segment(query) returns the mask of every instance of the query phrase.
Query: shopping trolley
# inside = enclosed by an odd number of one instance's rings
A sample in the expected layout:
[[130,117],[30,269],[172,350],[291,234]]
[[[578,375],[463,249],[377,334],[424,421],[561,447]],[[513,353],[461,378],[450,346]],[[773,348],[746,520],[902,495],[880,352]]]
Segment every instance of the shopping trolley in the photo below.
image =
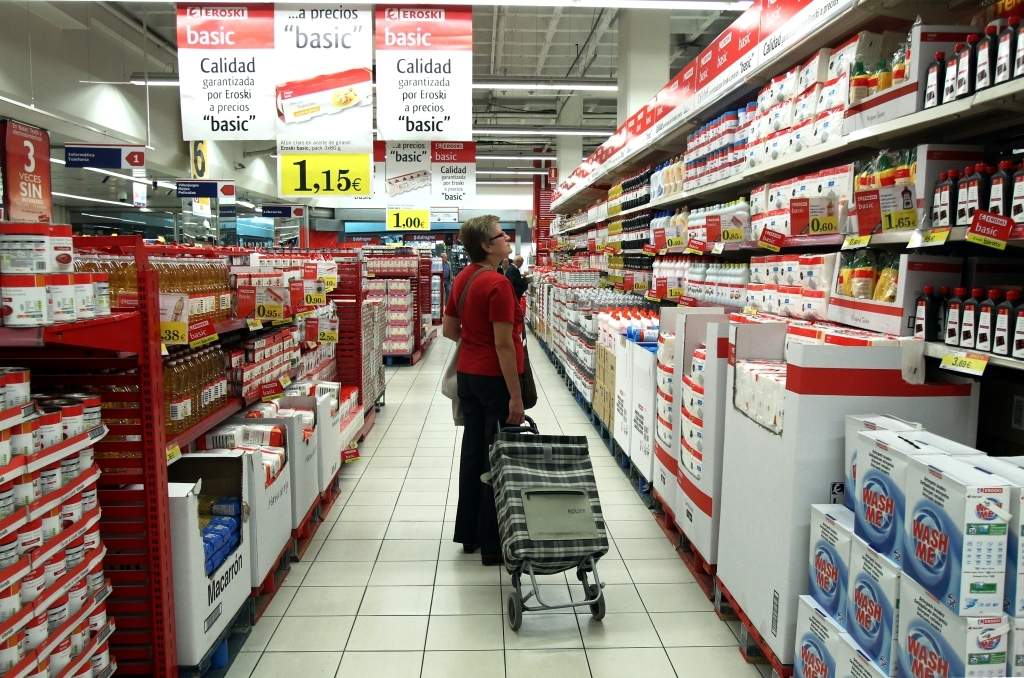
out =
[[[521,427],[501,429],[489,452],[490,470],[483,479],[493,484],[503,559],[512,579],[513,589],[506,598],[507,619],[512,631],[521,628],[523,612],[588,607],[595,621],[605,616],[605,599],[597,568],[597,560],[608,551],[608,542],[593,470],[585,437],[540,435],[533,419],[528,418]],[[543,600],[536,576],[560,573],[574,568],[586,597],[564,604],[549,604]],[[529,576],[532,588],[524,594],[521,581],[524,574]],[[537,606],[526,605],[532,599],[536,600]]]

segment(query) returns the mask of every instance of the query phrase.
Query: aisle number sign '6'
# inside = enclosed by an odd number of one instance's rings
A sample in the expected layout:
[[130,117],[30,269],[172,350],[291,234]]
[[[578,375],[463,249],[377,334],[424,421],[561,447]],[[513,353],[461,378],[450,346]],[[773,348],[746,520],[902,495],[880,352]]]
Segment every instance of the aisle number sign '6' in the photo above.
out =
[[291,153],[280,155],[278,161],[278,175],[279,196],[284,197],[307,197],[318,196],[329,197],[352,196],[367,196],[371,194],[372,171],[369,154],[307,153]]

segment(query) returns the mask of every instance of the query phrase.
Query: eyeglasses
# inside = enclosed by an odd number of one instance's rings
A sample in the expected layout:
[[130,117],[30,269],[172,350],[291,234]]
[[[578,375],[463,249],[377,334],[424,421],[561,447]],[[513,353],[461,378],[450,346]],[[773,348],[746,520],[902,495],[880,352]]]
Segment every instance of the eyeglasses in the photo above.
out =
[[492,242],[497,239],[506,237],[506,233],[502,232],[498,234],[493,236],[489,239],[489,242]]

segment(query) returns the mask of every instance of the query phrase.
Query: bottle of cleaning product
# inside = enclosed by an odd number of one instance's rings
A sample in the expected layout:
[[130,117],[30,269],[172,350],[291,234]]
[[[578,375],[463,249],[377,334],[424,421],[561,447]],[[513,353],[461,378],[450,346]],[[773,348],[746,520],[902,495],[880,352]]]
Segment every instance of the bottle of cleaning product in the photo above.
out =
[[983,301],[985,293],[984,289],[980,287],[976,287],[971,289],[971,296],[964,300],[961,309],[961,323],[960,340],[959,344],[961,348],[965,348],[972,349],[976,347],[977,339],[977,329],[980,306]]
[[1020,16],[1012,15],[1007,18],[1007,25],[1000,31],[998,39],[995,74],[994,83],[1000,84],[1009,80],[1013,77],[1013,62],[1015,53],[1017,32],[1020,22]]
[[960,341],[961,323],[961,312],[963,303],[967,293],[965,288],[961,287],[957,287],[954,292],[954,296],[949,299],[946,304],[945,343],[951,346],[959,346]]
[[1024,76],[1024,22],[1019,22],[1016,28],[1016,38],[1013,51],[1013,78],[1018,78]]
[[998,26],[990,25],[985,28],[985,33],[978,42],[976,47],[975,90],[981,90],[994,84],[996,60],[996,53],[998,42]]
[[936,341],[942,341],[944,337],[947,304],[951,294],[949,286],[941,286],[936,297],[937,302],[933,330]]
[[989,204],[990,190],[990,178],[994,169],[983,163],[978,163],[974,165],[974,171],[968,186],[968,190],[967,205],[968,209],[966,225],[970,225],[976,211],[982,210],[984,206]]
[[988,211],[1001,215],[1006,215],[1010,207],[1013,191],[1013,178],[1016,167],[1012,160],[1001,160],[998,164],[998,171],[991,176],[990,195],[988,205]]
[[988,297],[978,306],[978,316],[976,350],[988,352],[992,350],[996,308],[1002,299],[1002,291],[998,288],[990,288],[988,292]]
[[977,34],[968,34],[966,44],[959,43],[959,48],[955,50],[957,61],[956,86],[956,98],[963,98],[973,95],[975,90],[976,54],[976,46],[981,37]]
[[917,297],[914,324],[914,337],[928,341],[935,341],[934,330],[936,326],[933,319],[938,301],[933,285],[925,285],[921,294]]
[[943,94],[945,83],[945,76],[946,56],[944,51],[937,51],[934,56],[934,61],[929,64],[926,75],[926,81],[924,107],[926,109],[937,106],[943,102]]
[[945,104],[954,101],[957,97],[957,77],[959,60],[958,55],[965,47],[965,43],[956,43],[952,53],[946,57],[946,61],[944,75],[944,83],[941,103]]
[[1012,341],[1014,334],[1017,309],[1020,301],[1020,290],[1012,289],[1006,292],[1005,299],[995,308],[995,322],[991,350],[994,354],[1006,356],[1010,355]]

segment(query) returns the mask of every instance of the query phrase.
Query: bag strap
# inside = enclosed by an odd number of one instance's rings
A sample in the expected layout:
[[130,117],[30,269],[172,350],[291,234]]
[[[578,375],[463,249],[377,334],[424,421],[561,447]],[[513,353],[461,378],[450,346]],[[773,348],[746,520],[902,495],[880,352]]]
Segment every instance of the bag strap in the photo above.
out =
[[483,267],[479,267],[472,275],[467,282],[461,293],[457,303],[457,310],[458,316],[461,322],[462,311],[465,299],[471,285],[478,275],[485,270]]

